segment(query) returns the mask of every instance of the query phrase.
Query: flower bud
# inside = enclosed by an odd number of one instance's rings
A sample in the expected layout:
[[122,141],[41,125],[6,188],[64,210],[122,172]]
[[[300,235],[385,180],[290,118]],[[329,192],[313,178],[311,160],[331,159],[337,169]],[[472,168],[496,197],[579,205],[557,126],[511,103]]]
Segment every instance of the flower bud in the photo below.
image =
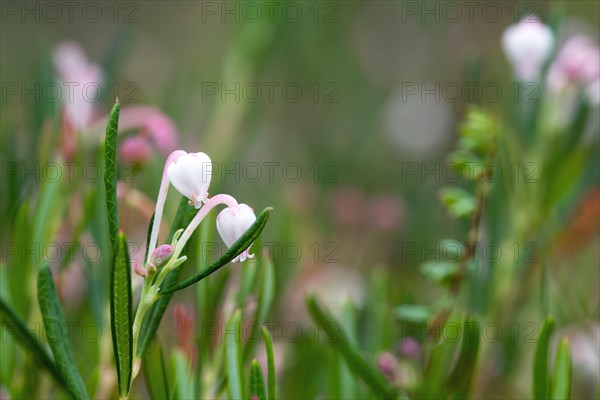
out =
[[[231,206],[226,208],[220,212],[217,218],[217,229],[221,237],[227,246],[230,247],[247,231],[256,220],[256,217],[252,209],[247,204],[240,204],[236,206]],[[247,259],[251,259],[255,256],[249,253],[249,247],[231,262],[242,262]]]
[[190,204],[199,209],[203,201],[206,201],[210,184],[212,172],[212,164],[209,156],[201,152],[196,153],[185,153],[179,156],[170,163],[167,168],[167,175],[171,183],[181,194],[190,199]]
[[150,258],[150,264],[157,269],[163,266],[168,262],[172,255],[175,247],[170,244],[164,244],[157,247],[153,252]]

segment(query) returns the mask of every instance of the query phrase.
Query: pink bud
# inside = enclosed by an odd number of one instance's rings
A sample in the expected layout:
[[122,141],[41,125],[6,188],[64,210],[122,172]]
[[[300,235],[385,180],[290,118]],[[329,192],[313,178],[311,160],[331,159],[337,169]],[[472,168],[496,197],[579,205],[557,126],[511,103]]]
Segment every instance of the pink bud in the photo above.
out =
[[136,264],[133,269],[134,269],[134,271],[138,276],[145,277],[147,276],[147,271],[144,269],[138,264]]
[[394,380],[396,372],[397,365],[398,363],[395,357],[389,352],[385,352],[380,355],[377,360],[377,364],[379,369],[388,380]]
[[171,244],[164,244],[157,247],[153,252],[150,259],[150,263],[157,268],[159,268],[166,264],[173,254],[174,248]]

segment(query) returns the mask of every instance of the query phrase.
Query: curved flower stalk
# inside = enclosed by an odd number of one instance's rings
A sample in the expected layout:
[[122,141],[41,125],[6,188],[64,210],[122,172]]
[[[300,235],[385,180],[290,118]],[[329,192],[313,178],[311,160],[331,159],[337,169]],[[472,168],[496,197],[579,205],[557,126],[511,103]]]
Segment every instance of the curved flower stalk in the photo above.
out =
[[[219,205],[227,206],[219,215],[217,221],[217,229],[228,247],[232,247],[257,220],[252,208],[244,204],[239,204],[235,198],[226,194],[220,194],[210,197],[208,193],[212,171],[212,164],[209,156],[204,153],[188,153],[182,150],[176,150],[169,155],[164,168],[148,245],[148,255],[144,266],[134,266],[134,272],[144,278],[144,284],[134,323],[134,352],[136,359],[133,367],[132,382],[139,371],[141,359],[137,352],[137,346],[143,321],[148,310],[159,298],[162,284],[169,273],[183,264],[188,258],[181,253],[194,232],[212,209]],[[170,183],[189,200],[189,204],[195,207],[198,211],[187,227],[179,230],[175,233],[170,244],[158,245],[158,234]],[[243,261],[254,258],[249,252],[251,244],[231,261]],[[245,247],[247,242],[243,242]]]

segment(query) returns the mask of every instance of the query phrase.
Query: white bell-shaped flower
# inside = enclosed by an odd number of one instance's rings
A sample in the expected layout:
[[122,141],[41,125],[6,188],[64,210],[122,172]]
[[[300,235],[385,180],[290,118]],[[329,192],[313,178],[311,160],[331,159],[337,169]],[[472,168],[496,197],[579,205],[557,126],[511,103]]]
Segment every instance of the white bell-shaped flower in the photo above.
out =
[[[256,217],[252,208],[245,204],[238,204],[240,205],[227,207],[221,211],[217,217],[217,229],[221,237],[227,246],[230,247],[245,233],[256,220]],[[231,262],[242,262],[247,259],[251,259],[255,256],[249,253],[249,247]]]
[[502,39],[502,44],[507,57],[513,65],[517,78],[524,82],[534,81],[538,80],[540,71],[544,63],[548,58],[552,51],[554,43],[554,38],[551,30],[543,24],[534,16],[529,16],[518,23],[507,28],[504,33]]
[[179,156],[168,165],[167,170],[167,174],[170,182],[178,191],[190,200],[190,204],[194,205],[198,209],[208,197],[208,189],[210,184],[212,172],[212,162],[208,155],[202,152],[196,153],[186,153]]

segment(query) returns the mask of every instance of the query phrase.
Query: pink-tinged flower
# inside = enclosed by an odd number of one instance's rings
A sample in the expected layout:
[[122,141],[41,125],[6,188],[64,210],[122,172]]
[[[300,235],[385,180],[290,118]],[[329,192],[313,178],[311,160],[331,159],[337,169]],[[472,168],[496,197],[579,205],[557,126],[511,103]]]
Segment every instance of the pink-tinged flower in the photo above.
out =
[[504,33],[502,39],[502,43],[506,56],[512,64],[518,79],[525,82],[538,80],[541,68],[550,55],[554,44],[554,38],[550,29],[533,16],[530,16],[507,28]]
[[405,337],[396,345],[396,349],[401,356],[414,359],[419,357],[421,353],[421,346],[419,342],[415,339],[410,337]]
[[171,119],[167,116],[158,108],[149,106],[132,106],[130,107],[123,107],[120,114],[119,123],[119,128],[121,132],[136,129],[140,129],[150,137],[161,154],[166,155],[174,151],[177,145],[177,131],[175,126]]
[[181,351],[187,356],[190,363],[194,362],[196,354],[195,347],[194,333],[195,331],[196,319],[193,312],[191,312],[184,304],[176,304],[174,308],[175,329],[177,337],[177,344]]
[[85,132],[99,115],[97,106],[104,77],[101,67],[89,60],[83,50],[76,42],[70,41],[61,42],[54,50],[53,57],[54,64],[62,84],[69,88],[68,95],[64,96],[64,114],[65,122],[72,126],[75,130]]
[[208,155],[202,152],[194,153],[188,153],[182,152],[182,154],[175,158],[167,167],[167,175],[171,184],[182,194],[190,200],[190,204],[194,205],[195,208],[199,208],[208,198],[208,189],[210,185],[212,170],[212,163]]
[[557,92],[561,91],[571,84],[584,85],[588,96],[593,103],[597,103],[600,96],[597,92],[600,79],[600,49],[591,38],[582,35],[578,35],[568,39],[561,48],[554,62],[550,68],[548,76],[548,86],[553,90]]
[[[256,220],[256,217],[252,209],[247,204],[238,204],[240,205],[227,207],[221,211],[217,217],[217,229],[221,237],[227,246],[230,247],[245,233]],[[248,259],[254,258],[254,255],[249,253],[249,247],[231,262],[242,262]]]
[[354,225],[358,224],[362,221],[365,203],[364,194],[358,188],[350,187],[346,187],[336,191],[332,195],[331,204],[334,217],[341,223],[345,225]]
[[139,135],[125,138],[119,146],[119,155],[122,161],[126,163],[145,164],[150,158],[152,154],[152,147],[145,137]]
[[377,362],[378,368],[387,379],[391,381],[395,380],[396,371],[398,366],[398,361],[392,354],[388,352],[384,352],[378,356]]

